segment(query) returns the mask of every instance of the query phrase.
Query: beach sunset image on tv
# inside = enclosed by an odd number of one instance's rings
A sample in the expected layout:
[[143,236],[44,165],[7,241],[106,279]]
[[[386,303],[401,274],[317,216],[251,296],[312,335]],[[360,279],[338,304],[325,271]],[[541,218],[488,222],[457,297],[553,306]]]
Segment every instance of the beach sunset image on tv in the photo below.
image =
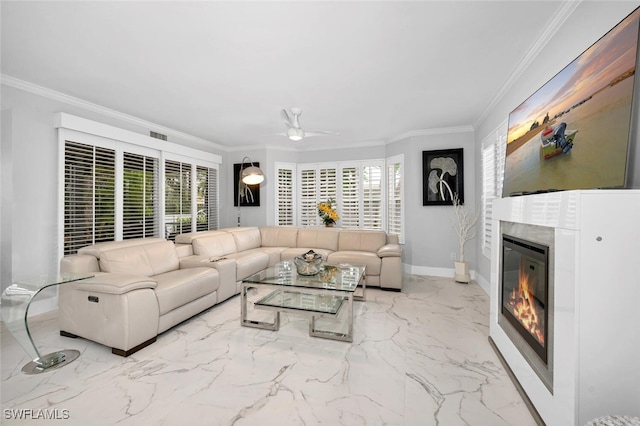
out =
[[625,183],[626,169],[631,124],[640,12],[640,7],[631,14],[556,75],[511,113],[509,119],[503,189],[503,196],[520,195],[539,191],[623,187]]

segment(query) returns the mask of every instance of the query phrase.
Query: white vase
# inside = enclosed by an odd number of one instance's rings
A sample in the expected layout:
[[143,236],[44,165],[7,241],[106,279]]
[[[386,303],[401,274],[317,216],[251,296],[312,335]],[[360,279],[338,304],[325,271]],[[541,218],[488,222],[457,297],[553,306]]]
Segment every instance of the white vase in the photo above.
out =
[[469,263],[465,261],[466,262],[455,261],[455,273],[454,278],[456,282],[463,283],[470,283]]

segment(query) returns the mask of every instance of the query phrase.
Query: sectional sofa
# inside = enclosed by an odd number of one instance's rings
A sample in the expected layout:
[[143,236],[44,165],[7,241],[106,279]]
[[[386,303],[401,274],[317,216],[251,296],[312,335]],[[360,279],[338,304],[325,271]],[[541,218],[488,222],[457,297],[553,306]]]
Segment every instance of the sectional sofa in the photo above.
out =
[[395,236],[379,231],[349,230],[325,228],[271,227],[239,227],[220,230],[196,232],[178,235],[175,243],[159,238],[134,239],[101,243],[82,248],[74,255],[65,256],[61,261],[61,272],[93,273],[95,277],[61,286],[59,294],[59,323],[62,336],[82,337],[111,347],[114,354],[127,356],[154,342],[157,335],[198,313],[239,293],[242,280],[282,260],[288,260],[311,249],[321,254],[328,264],[346,263],[366,265],[366,285],[400,291],[402,284],[401,246]]

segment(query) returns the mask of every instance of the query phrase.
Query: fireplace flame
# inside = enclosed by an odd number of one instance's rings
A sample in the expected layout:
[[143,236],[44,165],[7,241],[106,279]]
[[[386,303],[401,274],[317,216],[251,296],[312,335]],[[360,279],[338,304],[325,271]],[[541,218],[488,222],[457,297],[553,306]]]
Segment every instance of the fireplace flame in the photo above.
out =
[[542,345],[544,345],[544,331],[541,319],[541,308],[536,305],[533,293],[535,289],[536,282],[530,282],[530,277],[523,268],[520,268],[519,277],[519,287],[512,289],[511,298],[508,303],[509,307],[513,314],[531,335]]

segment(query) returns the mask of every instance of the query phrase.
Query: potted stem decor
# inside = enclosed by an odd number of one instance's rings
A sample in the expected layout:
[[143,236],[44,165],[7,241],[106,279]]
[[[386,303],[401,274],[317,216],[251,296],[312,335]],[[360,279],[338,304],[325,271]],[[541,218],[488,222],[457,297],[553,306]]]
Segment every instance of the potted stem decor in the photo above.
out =
[[466,283],[470,283],[469,265],[464,258],[464,247],[467,242],[475,237],[474,227],[479,217],[480,210],[475,211],[465,208],[460,202],[457,194],[452,194],[454,212],[454,216],[451,222],[454,229],[458,237],[459,249],[459,256],[455,263],[455,273],[454,278],[456,282]]

